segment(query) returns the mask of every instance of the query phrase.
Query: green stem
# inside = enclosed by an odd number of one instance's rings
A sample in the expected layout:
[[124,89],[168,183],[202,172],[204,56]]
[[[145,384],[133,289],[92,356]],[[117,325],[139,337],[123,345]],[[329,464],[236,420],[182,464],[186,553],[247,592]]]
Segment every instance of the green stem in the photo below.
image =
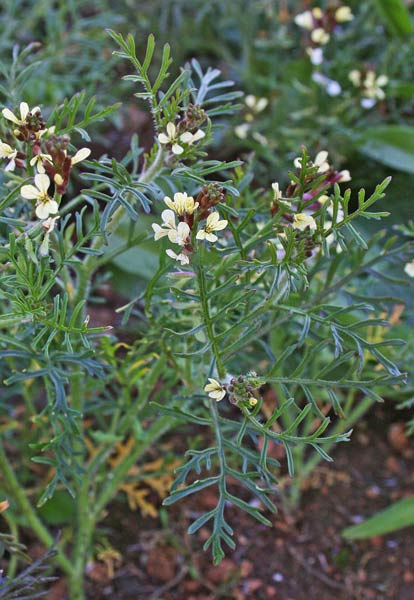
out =
[[[91,277],[97,266],[96,256],[90,253],[83,263],[78,274],[78,281],[77,290],[74,303],[75,305],[79,302],[88,298],[91,284]],[[164,152],[162,146],[160,145],[156,156],[153,162],[148,169],[143,172],[138,181],[145,184],[154,179],[163,167]],[[112,231],[116,230],[125,213],[124,208],[120,205],[114,212],[111,221],[111,225]],[[100,250],[104,244],[104,237],[101,236],[96,238],[92,245],[93,250]]]
[[219,378],[225,377],[225,370],[218,347],[213,323],[211,318],[208,300],[207,286],[203,263],[204,253],[204,249],[200,244],[199,258],[197,268],[197,278],[201,302],[201,306],[203,314],[203,318],[209,340],[211,344],[212,352],[216,362],[216,366]]
[[[0,442],[0,471],[5,481],[8,492],[20,511],[28,525],[36,535],[39,540],[48,548],[54,545],[54,539],[50,533],[39,519],[31,503],[25,494],[23,489],[18,481],[11,465],[8,460],[2,444]],[[72,566],[70,562],[58,547],[57,552],[56,561],[65,573],[71,574],[72,570]]]

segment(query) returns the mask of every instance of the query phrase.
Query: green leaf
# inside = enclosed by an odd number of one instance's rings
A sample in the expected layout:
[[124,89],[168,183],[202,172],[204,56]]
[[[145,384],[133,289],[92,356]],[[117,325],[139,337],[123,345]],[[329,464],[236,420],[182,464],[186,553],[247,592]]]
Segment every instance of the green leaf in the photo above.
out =
[[400,36],[406,36],[414,32],[413,22],[410,16],[408,9],[403,0],[376,0],[376,5],[379,11],[385,20],[391,32]]
[[385,534],[396,531],[404,527],[410,526],[414,526],[414,496],[410,496],[398,501],[359,524],[347,528],[342,531],[342,536],[347,539],[365,539]]
[[388,166],[404,172],[414,173],[414,127],[398,125],[385,125],[374,128],[368,129],[364,131],[360,151],[364,154]]

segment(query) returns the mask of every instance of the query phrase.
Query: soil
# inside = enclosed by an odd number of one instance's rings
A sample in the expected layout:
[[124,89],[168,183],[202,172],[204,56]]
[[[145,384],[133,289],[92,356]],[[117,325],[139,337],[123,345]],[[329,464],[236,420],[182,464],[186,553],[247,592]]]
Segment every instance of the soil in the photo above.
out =
[[[338,445],[334,455],[335,463],[320,465],[306,483],[300,506],[292,515],[282,510],[272,518],[273,527],[269,528],[253,522],[245,515],[229,509],[230,521],[234,526],[237,548],[217,567],[212,566],[210,554],[201,550],[208,531],[201,529],[196,536],[189,536],[185,531],[200,509],[214,506],[214,493],[209,490],[197,497],[160,512],[162,518],[144,519],[118,503],[111,508],[103,525],[107,539],[122,555],[122,561],[111,579],[104,564],[99,562],[89,565],[88,592],[89,599],[136,600],[332,600],[412,600],[414,596],[414,549],[412,528],[364,541],[350,542],[340,537],[343,528],[357,522],[405,496],[414,493],[414,444],[403,436],[402,413],[378,408],[368,420],[359,425],[350,443]],[[63,596],[50,593],[51,600],[61,600]]]

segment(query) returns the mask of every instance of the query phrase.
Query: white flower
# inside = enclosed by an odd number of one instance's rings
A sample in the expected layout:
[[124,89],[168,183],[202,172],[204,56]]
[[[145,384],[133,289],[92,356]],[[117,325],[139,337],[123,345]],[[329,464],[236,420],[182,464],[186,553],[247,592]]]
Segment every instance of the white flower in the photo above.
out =
[[71,165],[74,165],[86,159],[91,154],[91,150],[88,148],[84,147],[84,148],[79,149],[73,157],[71,157]]
[[414,260],[405,265],[404,270],[407,275],[414,278]]
[[166,127],[166,133],[160,133],[158,136],[158,141],[162,144],[172,144],[172,152],[177,155],[184,153],[184,149],[177,141],[177,133],[175,123],[169,122]]
[[320,7],[316,7],[312,9],[312,14],[315,19],[319,20],[323,18],[323,12],[321,8]]
[[264,97],[258,98],[252,94],[248,94],[245,99],[245,103],[249,109],[256,113],[262,112],[267,106],[268,104],[268,99]]
[[168,233],[168,237],[171,242],[177,244],[184,247],[190,234],[190,228],[188,224],[184,222],[179,222],[176,229],[171,229]]
[[348,170],[344,170],[340,172],[339,173],[340,178],[337,181],[341,183],[350,181],[351,179],[350,171]]
[[294,215],[293,228],[302,231],[309,227],[310,230],[316,230],[317,226],[315,221],[313,217],[304,213],[298,213]]
[[274,182],[273,184],[272,182],[272,187],[274,194],[274,200],[278,201],[279,200],[282,198],[282,193],[279,188],[279,184],[278,182]]
[[226,390],[216,379],[212,378],[208,378],[209,383],[204,387],[204,391],[207,392],[209,397],[216,400],[218,402],[224,398],[226,394]]
[[168,209],[163,211],[161,215],[163,222],[162,226],[155,223],[152,224],[152,228],[154,232],[154,238],[156,241],[167,235],[171,242],[183,246],[186,244],[188,236],[190,235],[190,229],[187,223],[183,222],[179,222],[177,227],[175,221],[175,214],[173,210]]
[[34,114],[40,111],[40,107],[37,106],[30,110],[28,104],[25,102],[21,102],[19,107],[20,115],[20,120],[9,108],[4,108],[2,111],[3,116],[17,125],[22,126],[26,124],[26,120],[29,113],[33,115]]
[[11,146],[5,143],[0,141],[0,159],[5,159],[10,160],[5,168],[5,171],[14,171],[15,167],[15,161],[17,154],[17,150],[13,150]]
[[359,87],[361,84],[361,72],[358,70],[354,69],[349,72],[348,77],[349,79],[355,87]]
[[56,214],[58,211],[58,203],[48,195],[48,191],[50,184],[50,180],[48,176],[44,174],[37,174],[34,179],[35,185],[24,185],[21,189],[21,194],[24,199],[34,199],[38,202],[35,211],[38,218],[43,219],[47,219],[50,214]]
[[36,155],[30,160],[30,165],[32,166],[36,166],[37,172],[41,174],[45,174],[45,169],[42,162],[46,161],[50,163],[52,163],[52,155],[40,153]]
[[156,242],[161,238],[168,235],[169,231],[176,228],[175,219],[175,215],[174,211],[170,210],[164,210],[161,215],[161,217],[163,222],[162,227],[155,223],[152,224],[152,228],[154,231],[154,238]]
[[347,6],[343,6],[338,8],[335,12],[335,19],[337,23],[341,23],[346,22],[353,20],[354,16],[352,13],[351,8]]
[[318,167],[318,173],[323,173],[327,172],[330,168],[330,166],[328,162],[327,163],[328,153],[327,151],[320,151],[316,156],[314,161],[314,165]]
[[[318,167],[317,174],[322,174],[326,172],[330,169],[330,165],[327,161],[328,155],[328,151],[320,151],[316,156],[313,162],[313,165]],[[296,168],[302,168],[302,157],[298,157],[294,159],[294,164]]]
[[177,214],[181,216],[185,214],[192,215],[199,205],[199,203],[194,201],[194,198],[186,193],[178,192],[174,194],[174,200],[167,196],[164,197],[165,204]]
[[217,236],[211,232],[223,230],[227,226],[228,222],[227,220],[220,220],[220,215],[216,211],[209,214],[207,218],[205,227],[203,229],[199,230],[196,236],[196,239],[209,241],[213,243],[217,241]]
[[186,144],[191,145],[197,141],[205,137],[205,132],[200,129],[196,129],[198,130],[193,134],[191,132],[187,131],[180,135],[180,141]]
[[237,137],[241,139],[246,139],[250,128],[250,126],[248,123],[244,123],[235,127],[234,131]]
[[312,74],[312,80],[321,85],[325,90],[328,95],[332,97],[335,97],[341,94],[342,89],[339,83],[335,80],[333,80],[325,76],[322,73],[316,72]]
[[315,48],[308,47],[307,49],[306,47],[306,52],[310,58],[312,64],[316,66],[317,66],[323,63],[323,49],[319,47]]
[[318,27],[312,31],[311,34],[311,38],[314,43],[318,44],[323,45],[327,44],[330,38],[330,36],[322,27]]
[[181,265],[188,265],[189,263],[189,259],[188,255],[182,252],[178,254],[177,254],[171,249],[166,249],[166,254],[171,258],[175,260],[180,262]]
[[56,222],[61,218],[58,216],[55,217],[50,217],[41,223],[41,227],[48,233],[52,232],[56,226]]
[[306,11],[304,12],[299,14],[295,16],[294,21],[298,26],[308,30],[312,30],[314,21],[313,18],[311,11]]

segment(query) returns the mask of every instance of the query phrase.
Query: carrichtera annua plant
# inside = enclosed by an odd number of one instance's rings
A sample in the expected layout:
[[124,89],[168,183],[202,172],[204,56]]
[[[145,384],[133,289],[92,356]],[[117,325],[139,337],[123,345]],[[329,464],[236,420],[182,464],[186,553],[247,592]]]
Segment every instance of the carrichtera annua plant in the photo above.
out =
[[[206,445],[189,448],[165,504],[170,504],[209,487],[216,490],[217,502],[213,509],[200,513],[188,530],[192,534],[206,525],[211,533],[205,544],[217,564],[224,556],[224,547],[235,548],[227,507],[241,509],[262,523],[270,525],[280,464],[267,452],[273,443],[284,447],[288,472],[295,483],[295,466],[300,476],[305,457],[330,460],[328,452],[334,443],[349,440],[352,426],[373,403],[382,400],[377,390],[402,384],[404,377],[392,360],[394,338],[373,339],[368,335],[372,325],[386,327],[381,315],[393,299],[376,296],[376,280],[391,277],[408,261],[408,246],[399,246],[381,232],[366,240],[357,228],[362,219],[380,219],[388,214],[373,208],[382,199],[389,180],[380,183],[368,198],[362,189],[354,199],[347,185],[351,174],[335,169],[322,149],[312,161],[304,148],[292,165],[286,190],[278,182],[286,175],[275,173],[272,189],[263,189],[250,166],[210,158],[220,147],[212,144],[240,96],[215,68],[203,71],[196,60],[185,66],[169,86],[170,48],[165,45],[159,67],[154,66],[154,37],[150,35],[143,60],[137,57],[133,38],[109,32],[120,49],[116,55],[131,62],[136,72],[124,78],[141,89],[136,96],[147,101],[154,125],[153,147],[144,155],[133,135],[130,152],[121,160],[94,157],[86,128],[118,107],[98,111],[79,94],[53,110],[29,106],[23,97],[18,105],[4,106],[1,119],[0,274],[1,439],[0,450],[1,501],[9,503],[0,517],[6,521],[17,544],[22,531],[29,530],[45,548],[53,547],[56,534],[38,511],[64,490],[71,502],[64,533],[56,545],[55,564],[67,579],[70,600],[85,598],[85,569],[94,552],[94,536],[108,513],[107,507],[128,482],[139,481],[139,470],[129,475],[134,465],[144,465],[148,453],[161,437],[185,425],[202,434]],[[157,266],[125,306],[118,306],[124,324],[113,328],[117,315],[104,326],[89,326],[89,312],[110,272],[112,261],[132,251],[145,268],[148,243],[157,257]],[[12,560],[7,578],[0,579],[0,592],[15,576],[18,561]]]

